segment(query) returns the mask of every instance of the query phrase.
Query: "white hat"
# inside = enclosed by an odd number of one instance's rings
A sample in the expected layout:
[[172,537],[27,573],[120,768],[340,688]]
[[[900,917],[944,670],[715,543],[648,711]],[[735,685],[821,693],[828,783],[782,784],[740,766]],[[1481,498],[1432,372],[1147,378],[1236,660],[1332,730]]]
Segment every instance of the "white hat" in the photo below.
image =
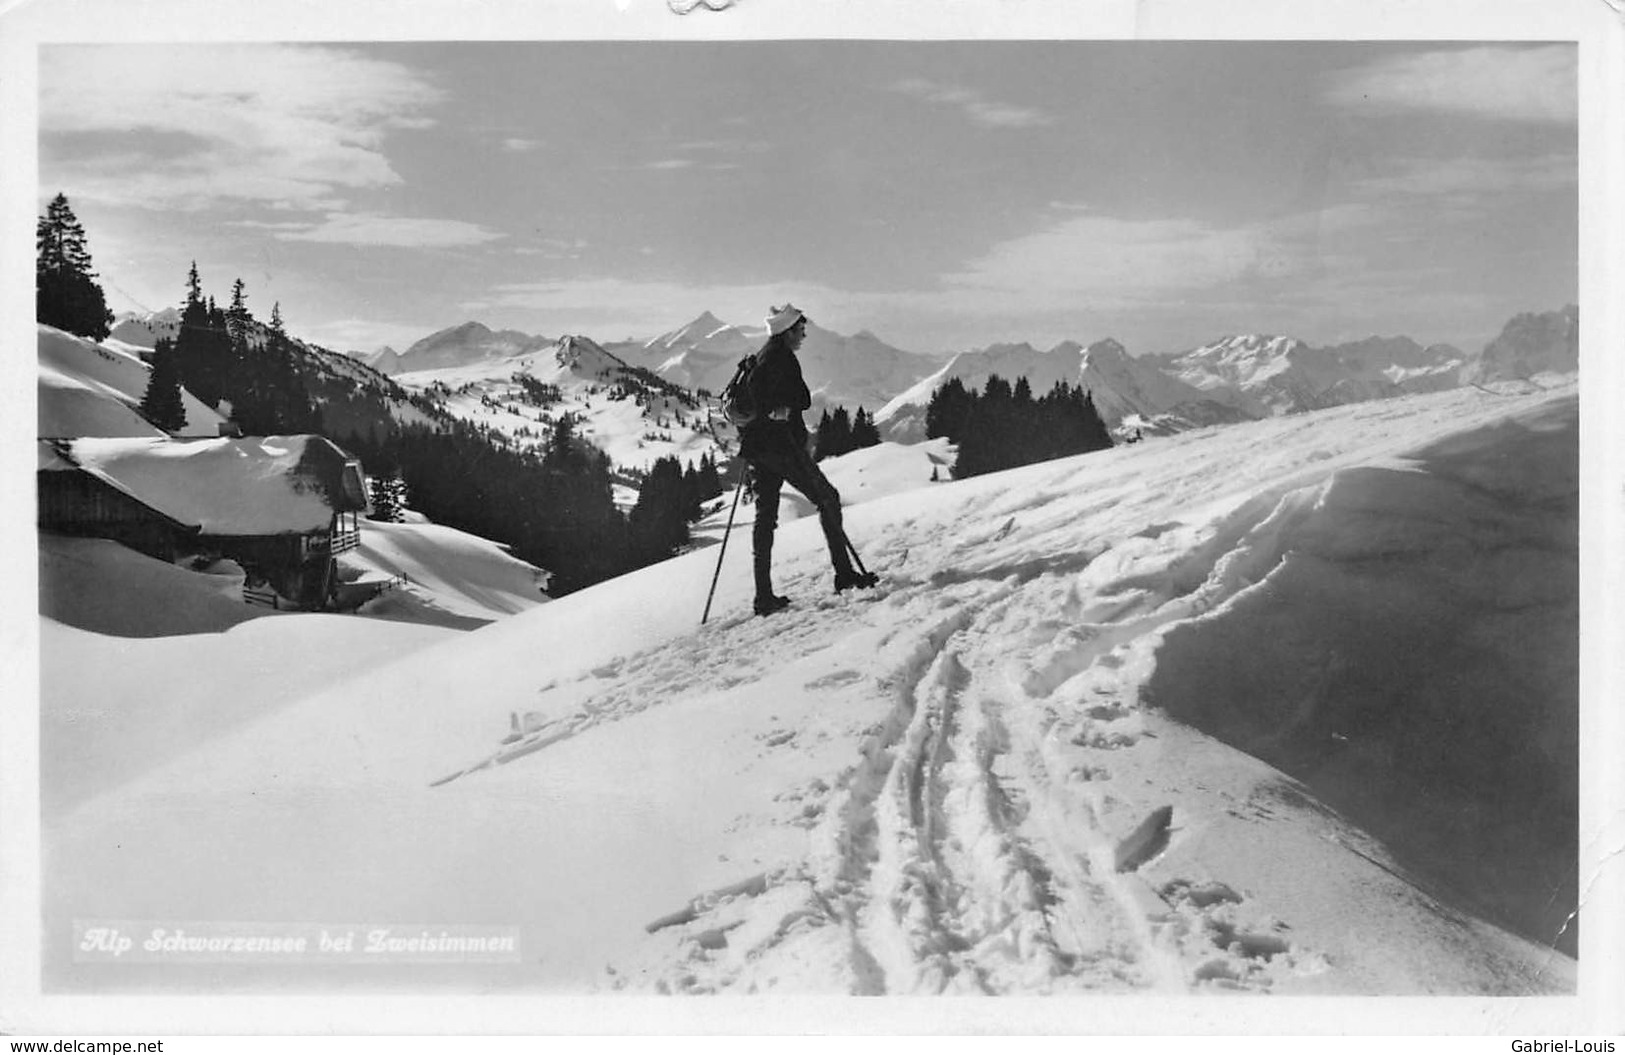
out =
[[788,303],[781,308],[775,307],[770,308],[770,313],[766,320],[770,335],[776,335],[789,329],[805,317],[802,311]]

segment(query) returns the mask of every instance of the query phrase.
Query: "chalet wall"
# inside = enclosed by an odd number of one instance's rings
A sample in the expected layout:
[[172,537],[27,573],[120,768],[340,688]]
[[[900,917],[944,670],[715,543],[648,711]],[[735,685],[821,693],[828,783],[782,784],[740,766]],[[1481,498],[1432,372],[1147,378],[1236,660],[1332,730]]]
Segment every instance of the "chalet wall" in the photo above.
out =
[[75,471],[43,471],[38,473],[38,500],[37,523],[40,528],[61,534],[112,539],[159,560],[173,561],[181,550],[181,541],[195,536],[195,532],[145,505],[134,498],[84,473]]

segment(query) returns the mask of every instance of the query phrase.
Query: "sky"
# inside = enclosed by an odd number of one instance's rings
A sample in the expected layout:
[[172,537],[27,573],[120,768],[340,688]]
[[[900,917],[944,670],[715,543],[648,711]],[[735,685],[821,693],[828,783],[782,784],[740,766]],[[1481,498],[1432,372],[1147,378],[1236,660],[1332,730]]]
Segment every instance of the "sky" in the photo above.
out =
[[769,305],[791,300],[828,329],[870,332],[906,350],[938,355],[1004,341],[1121,340],[1133,354],[1178,352],[1232,333],[1283,333],[1319,344],[1396,333],[1476,351],[1516,312],[1555,310],[1578,299],[1576,52],[1572,43],[755,40],[42,45],[39,54],[40,206],[62,191],[79,217],[113,311],[154,310],[179,303],[194,259],[207,292],[224,302],[238,276],[261,318],[277,303],[292,333],[345,351],[396,348],[469,319],[538,335],[584,334],[603,341],[655,337],[709,310],[730,323],[759,324]]

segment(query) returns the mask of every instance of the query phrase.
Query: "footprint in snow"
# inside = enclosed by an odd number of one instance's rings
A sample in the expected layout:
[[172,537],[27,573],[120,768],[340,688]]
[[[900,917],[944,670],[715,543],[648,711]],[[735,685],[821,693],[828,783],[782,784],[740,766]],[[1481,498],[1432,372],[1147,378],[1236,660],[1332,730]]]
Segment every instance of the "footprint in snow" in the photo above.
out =
[[804,689],[810,691],[819,691],[841,687],[863,679],[863,674],[855,670],[840,670],[805,683]]
[[1128,709],[1119,703],[1114,703],[1090,706],[1085,712],[1088,717],[1099,721],[1110,722],[1126,717],[1130,713]]
[[1189,925],[1190,942],[1205,959],[1193,972],[1194,981],[1226,988],[1253,989],[1269,988],[1274,982],[1267,972],[1278,974],[1282,968],[1299,974],[1318,973],[1328,968],[1323,956],[1306,955],[1283,934],[1291,928],[1279,921],[1245,921],[1237,917],[1246,899],[1227,884],[1217,881],[1196,882],[1177,878],[1162,885],[1157,892]]

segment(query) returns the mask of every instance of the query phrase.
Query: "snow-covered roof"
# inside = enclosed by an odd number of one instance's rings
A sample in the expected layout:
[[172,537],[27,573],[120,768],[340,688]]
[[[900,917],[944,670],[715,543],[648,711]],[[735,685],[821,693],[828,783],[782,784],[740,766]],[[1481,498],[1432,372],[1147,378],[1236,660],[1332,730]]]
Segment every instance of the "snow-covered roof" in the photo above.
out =
[[365,509],[365,494],[358,464],[333,443],[317,435],[286,436],[177,440],[162,438],[79,438],[54,444],[58,459],[41,459],[41,470],[79,469],[101,479],[180,523],[197,526],[204,535],[258,535],[313,532],[328,528],[334,512]]

